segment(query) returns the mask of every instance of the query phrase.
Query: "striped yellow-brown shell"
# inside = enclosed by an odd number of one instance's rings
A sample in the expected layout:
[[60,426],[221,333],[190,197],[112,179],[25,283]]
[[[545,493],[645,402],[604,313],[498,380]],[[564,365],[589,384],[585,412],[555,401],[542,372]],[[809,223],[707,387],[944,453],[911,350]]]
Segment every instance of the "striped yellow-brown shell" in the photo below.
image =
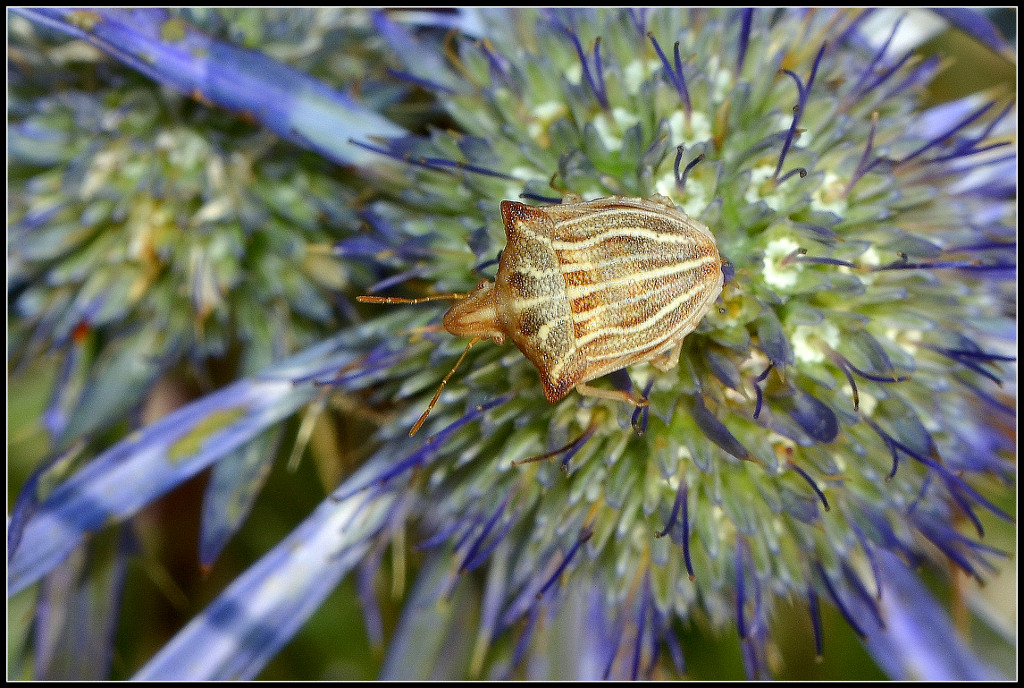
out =
[[682,340],[699,324],[721,292],[723,284],[722,262],[713,236],[707,227],[680,211],[665,196],[652,199],[613,197],[584,202],[573,198],[555,206],[533,207],[507,200],[500,203],[507,239],[494,283],[483,282],[445,315],[444,328],[456,336],[490,338],[501,343],[507,335],[539,370],[547,401],[556,402],[578,385],[629,365],[649,361],[664,370],[676,365]]

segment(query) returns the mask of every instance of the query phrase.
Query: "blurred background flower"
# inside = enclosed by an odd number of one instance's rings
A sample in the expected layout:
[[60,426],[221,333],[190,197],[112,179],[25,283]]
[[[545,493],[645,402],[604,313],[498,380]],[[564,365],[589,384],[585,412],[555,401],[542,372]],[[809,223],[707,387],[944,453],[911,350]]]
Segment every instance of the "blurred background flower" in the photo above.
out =
[[[904,14],[856,11],[452,11],[371,13],[359,10],[21,10],[9,18],[9,219],[10,399],[9,634],[11,678],[711,677],[978,678],[1013,674],[1015,609],[975,588],[1013,566],[1015,496],[1016,134],[1013,49],[983,16],[962,10]],[[684,346],[679,369],[664,374],[640,365],[599,382],[649,397],[647,410],[575,395],[547,405],[533,368],[511,345],[474,347],[416,438],[406,434],[464,345],[437,329],[440,307],[354,307],[354,295],[464,292],[492,275],[504,239],[497,202],[558,203],[564,191],[590,197],[663,195],[713,229],[727,267],[723,297]]]

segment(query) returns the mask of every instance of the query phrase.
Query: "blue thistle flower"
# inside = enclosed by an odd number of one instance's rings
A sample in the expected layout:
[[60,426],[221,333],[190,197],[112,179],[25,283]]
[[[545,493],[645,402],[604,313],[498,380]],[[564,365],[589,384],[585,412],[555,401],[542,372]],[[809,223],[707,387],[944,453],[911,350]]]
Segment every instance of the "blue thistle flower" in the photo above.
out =
[[[329,242],[361,222],[351,207],[352,190],[330,178],[318,162],[281,164],[281,146],[265,133],[245,126],[223,127],[192,113],[180,97],[120,76],[116,85],[99,92],[66,87],[83,70],[109,68],[92,53],[64,55],[26,32],[15,61],[11,151],[17,173],[12,202],[12,305],[16,313],[15,350],[25,359],[56,352],[65,359],[46,426],[58,447],[103,430],[137,406],[159,377],[185,362],[201,381],[213,375],[210,360],[237,357],[244,374],[322,337],[336,317],[333,294],[351,279],[329,255]],[[41,10],[29,16],[70,27],[99,45],[125,45],[129,64],[184,92],[240,112],[256,106],[262,122],[281,134],[316,147],[324,125],[347,126],[352,136],[368,130],[398,135],[405,130],[374,114],[363,123],[351,99],[270,58],[220,43],[159,11],[97,14]],[[347,143],[332,150],[317,149],[346,162],[362,153]],[[277,86],[255,102],[248,93],[263,80]],[[209,78],[209,60],[194,59],[197,54],[211,54],[224,80]],[[38,73],[55,60],[60,68],[44,74],[49,87],[40,92]]]
[[[608,376],[606,385],[650,399],[645,409],[574,395],[548,405],[532,366],[512,347],[475,346],[423,428],[426,440],[405,436],[439,379],[464,348],[431,324],[439,314],[424,304],[371,312],[367,322],[159,421],[100,455],[39,499],[52,468],[37,474],[12,516],[9,589],[15,592],[51,573],[87,534],[118,520],[221,457],[242,456],[256,436],[307,403],[315,418],[333,387],[357,396],[361,405],[390,415],[373,437],[378,449],[289,536],[232,584],[139,671],[142,678],[254,676],[353,567],[371,636],[384,640],[373,583],[387,553],[400,571],[412,544],[419,570],[384,662],[385,678],[442,676],[672,677],[687,672],[678,630],[694,623],[737,633],[747,676],[767,677],[786,603],[796,600],[808,616],[818,653],[823,653],[821,607],[835,608],[892,677],[988,677],[910,569],[937,559],[980,581],[1004,552],[981,539],[1011,519],[1014,447],[1005,429],[1016,417],[1007,389],[1014,367],[1015,196],[1012,103],[973,96],[930,107],[921,98],[940,61],[892,50],[898,20],[879,42],[864,41],[866,12],[661,11],[479,12],[445,17],[458,34],[376,13],[371,25],[392,52],[389,79],[430,95],[442,126],[414,136],[356,107],[345,135],[326,139],[283,124],[305,109],[284,96],[324,92],[316,86],[282,90],[284,101],[260,110],[249,92],[214,93],[186,77],[233,63],[255,79],[268,58],[232,52],[214,41],[172,70],[121,58],[157,80],[255,117],[281,135],[355,167],[344,196],[357,216],[333,247],[341,272],[368,292],[463,293],[490,270],[504,243],[497,201],[512,198],[547,205],[568,191],[585,197],[662,195],[712,229],[727,266],[722,300],[684,342],[679,368],[663,374],[643,364]],[[104,47],[126,49],[154,33],[112,13],[80,18],[45,14],[44,19]],[[213,482],[207,503],[223,504],[243,480]],[[940,644],[944,663],[912,663]],[[110,488],[129,480],[137,487],[127,499]],[[229,537],[238,524],[207,514]],[[179,22],[188,41],[212,41]]]

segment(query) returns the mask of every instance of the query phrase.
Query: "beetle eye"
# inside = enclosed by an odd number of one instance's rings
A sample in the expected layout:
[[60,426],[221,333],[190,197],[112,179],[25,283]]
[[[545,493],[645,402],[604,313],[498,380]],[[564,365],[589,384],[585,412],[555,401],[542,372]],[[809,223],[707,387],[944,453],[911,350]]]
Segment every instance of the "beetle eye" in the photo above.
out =
[[490,283],[489,282],[489,281],[485,279],[481,279],[477,284],[476,286],[476,290],[479,290],[483,288]]

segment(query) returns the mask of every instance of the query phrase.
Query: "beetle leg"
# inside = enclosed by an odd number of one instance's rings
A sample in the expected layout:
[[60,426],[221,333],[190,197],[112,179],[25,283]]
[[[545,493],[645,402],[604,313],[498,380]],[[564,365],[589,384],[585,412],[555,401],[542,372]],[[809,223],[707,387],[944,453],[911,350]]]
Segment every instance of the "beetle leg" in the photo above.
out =
[[566,191],[563,195],[562,204],[568,204],[581,203],[583,202],[583,198],[580,194]]
[[666,372],[673,369],[678,365],[681,353],[682,340],[670,349],[663,352],[650,359],[650,363],[657,369],[662,372]]
[[673,210],[677,210],[674,202],[668,197],[664,195],[655,193],[651,196],[649,200],[660,204],[668,208]]
[[575,387],[578,392],[582,395],[628,403],[638,407],[643,407],[647,406],[649,402],[646,398],[642,397],[637,398],[624,391],[618,390],[609,390],[592,387],[584,383],[578,383]]

